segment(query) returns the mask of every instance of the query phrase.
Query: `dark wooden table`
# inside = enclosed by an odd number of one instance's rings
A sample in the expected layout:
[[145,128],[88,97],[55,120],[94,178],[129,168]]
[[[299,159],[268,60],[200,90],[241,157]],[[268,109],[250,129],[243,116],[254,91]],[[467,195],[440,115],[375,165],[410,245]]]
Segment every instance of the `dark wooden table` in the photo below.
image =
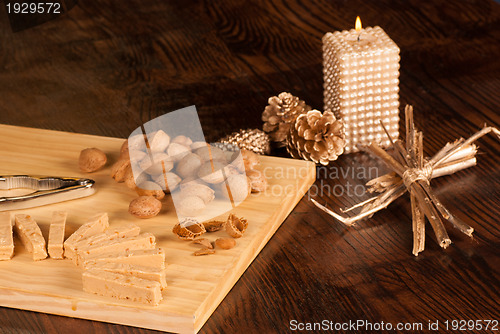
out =
[[[29,29],[12,32],[4,7],[0,8],[0,123],[102,135],[124,137],[141,124],[167,112],[193,104],[197,106],[207,139],[214,140],[237,129],[262,127],[260,117],[269,97],[283,91],[290,91],[317,108],[322,108],[322,67],[321,38],[326,32],[352,28],[356,15],[360,15],[365,26],[381,25],[401,49],[400,103],[415,105],[417,127],[424,131],[426,154],[433,154],[448,141],[471,135],[485,124],[500,127],[500,5],[490,0],[432,1],[353,0],[349,1],[245,1],[241,0],[187,1],[130,0],[126,1],[82,0],[65,15]],[[347,228],[314,207],[306,195],[202,328],[202,333],[276,333],[293,332],[292,320],[303,322],[331,321],[337,323],[364,320],[374,323],[422,323],[426,329],[429,321],[440,321],[440,332],[445,332],[444,320],[500,320],[499,248],[500,186],[499,142],[494,136],[481,138],[478,166],[431,182],[436,194],[454,214],[476,229],[472,240],[447,225],[453,243],[446,251],[438,247],[431,229],[427,229],[426,250],[415,258],[411,253],[412,242],[410,203],[407,195],[355,227]],[[0,333],[89,333],[94,332],[151,333],[141,329],[4,308],[0,308]],[[341,157],[329,169],[349,173],[364,167],[383,167],[376,159],[361,153]],[[350,175],[318,179],[315,190],[330,185],[362,185],[370,178]],[[348,206],[363,199],[345,194],[341,197],[321,198],[335,208]]]

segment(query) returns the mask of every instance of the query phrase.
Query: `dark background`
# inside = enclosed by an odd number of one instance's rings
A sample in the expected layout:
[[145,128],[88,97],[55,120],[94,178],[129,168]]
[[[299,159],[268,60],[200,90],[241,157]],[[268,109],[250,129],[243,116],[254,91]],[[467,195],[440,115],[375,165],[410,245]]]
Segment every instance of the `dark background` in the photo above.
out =
[[[380,25],[401,49],[400,103],[414,105],[417,128],[423,129],[427,155],[433,154],[447,142],[460,137],[468,137],[484,125],[500,126],[500,5],[490,0],[431,1],[359,0],[250,1],[246,0],[194,1],[155,1],[151,0],[101,1],[83,0],[62,16],[39,25],[14,32],[2,2],[0,8],[0,123],[109,136],[126,137],[141,124],[167,112],[190,105],[196,105],[208,140],[213,140],[242,128],[261,128],[260,116],[269,97],[288,90],[316,108],[323,109],[321,38],[326,32],[353,28],[356,15],[360,15],[364,26]],[[499,144],[495,136],[481,138],[478,166],[432,182],[436,194],[454,214],[476,229],[473,241],[447,226],[453,243],[447,250],[440,249],[429,227],[425,251],[417,259],[411,253],[411,212],[409,198],[404,196],[371,219],[352,228],[346,228],[313,207],[307,198],[303,199],[205,325],[203,333],[263,332],[287,333],[289,320],[318,321],[325,319],[339,322],[353,320],[420,322],[460,319],[499,319],[499,242],[500,190]],[[0,308],[0,332],[76,332],[145,333],[149,331],[121,326]],[[354,154],[342,157],[330,166],[342,169],[381,165],[367,154]],[[321,198],[335,209],[359,202],[360,198]],[[368,179],[348,178],[317,181],[333,185],[348,182],[363,185]]]

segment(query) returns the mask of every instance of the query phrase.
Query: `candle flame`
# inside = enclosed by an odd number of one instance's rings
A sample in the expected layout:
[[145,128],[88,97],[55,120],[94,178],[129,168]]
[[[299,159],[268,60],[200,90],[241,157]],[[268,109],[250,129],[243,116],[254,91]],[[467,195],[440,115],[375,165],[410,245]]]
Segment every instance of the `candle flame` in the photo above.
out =
[[359,16],[357,16],[355,23],[355,30],[359,32],[360,30],[361,32],[362,26],[361,21]]

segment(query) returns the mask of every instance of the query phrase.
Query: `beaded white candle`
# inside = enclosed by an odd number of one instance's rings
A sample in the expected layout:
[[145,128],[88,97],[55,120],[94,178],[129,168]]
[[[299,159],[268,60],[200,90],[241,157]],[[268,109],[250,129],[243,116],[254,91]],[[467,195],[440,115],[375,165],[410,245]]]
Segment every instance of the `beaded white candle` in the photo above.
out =
[[358,152],[357,144],[363,145],[375,142],[386,148],[390,143],[380,123],[381,120],[391,136],[394,140],[398,138],[399,132],[399,48],[379,26],[362,29],[359,16],[356,21],[356,29],[325,34],[323,38],[324,110],[332,110],[337,117],[342,118],[345,124],[346,144],[345,153]]

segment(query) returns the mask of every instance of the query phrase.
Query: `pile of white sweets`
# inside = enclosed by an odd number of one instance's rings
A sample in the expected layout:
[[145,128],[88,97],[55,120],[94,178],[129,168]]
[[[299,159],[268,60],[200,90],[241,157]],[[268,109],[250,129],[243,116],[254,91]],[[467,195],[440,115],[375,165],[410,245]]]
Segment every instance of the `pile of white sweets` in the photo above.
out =
[[47,259],[47,250],[51,258],[58,259],[66,258],[72,260],[75,265],[82,269],[83,290],[90,293],[154,305],[158,305],[162,299],[162,290],[166,288],[165,252],[161,249],[156,247],[155,236],[150,233],[141,233],[138,226],[131,223],[109,228],[108,213],[102,213],[90,219],[77,230],[64,242],[64,237],[67,213],[62,211],[55,211],[52,217],[47,245],[40,229],[33,217],[22,214],[15,214],[14,225],[10,212],[0,213],[0,260],[10,260],[14,254],[14,242],[13,235],[14,231],[24,246],[32,256],[35,261]]

